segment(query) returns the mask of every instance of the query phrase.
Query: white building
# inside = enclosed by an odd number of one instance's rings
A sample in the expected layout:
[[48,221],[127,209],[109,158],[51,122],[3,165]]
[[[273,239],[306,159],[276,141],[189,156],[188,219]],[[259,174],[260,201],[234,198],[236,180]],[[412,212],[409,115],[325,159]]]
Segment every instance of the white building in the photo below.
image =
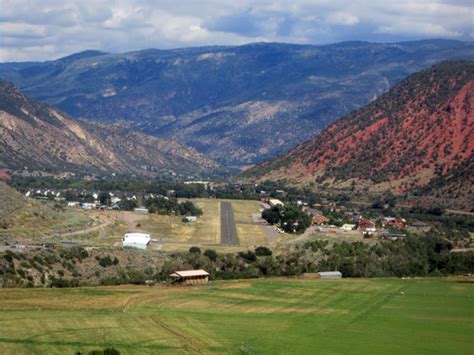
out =
[[356,227],[356,225],[354,224],[343,224],[341,228],[342,230],[347,231],[351,231],[355,229]]
[[149,210],[146,208],[136,208],[135,207],[134,212],[143,213],[149,213]]
[[331,271],[327,272],[319,272],[317,273],[321,279],[337,279],[342,278],[342,273],[338,271]]
[[139,233],[127,233],[124,235],[123,242],[123,246],[126,247],[132,247],[145,250],[147,249],[147,246],[150,242],[151,238],[149,234]]
[[273,206],[277,206],[278,205],[282,206],[284,205],[283,202],[278,199],[274,199],[273,198],[269,199],[269,205],[273,207]]
[[187,216],[185,217],[188,222],[196,222],[197,220],[197,216]]

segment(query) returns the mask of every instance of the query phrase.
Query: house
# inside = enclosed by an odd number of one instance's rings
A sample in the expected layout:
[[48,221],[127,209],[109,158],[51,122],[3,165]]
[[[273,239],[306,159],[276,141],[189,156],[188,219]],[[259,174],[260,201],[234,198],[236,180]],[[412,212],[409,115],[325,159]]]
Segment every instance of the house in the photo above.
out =
[[134,208],[134,212],[143,213],[149,213],[149,210],[146,208]]
[[354,224],[343,224],[341,227],[342,230],[347,231],[351,231],[356,229],[356,225]]
[[372,221],[363,217],[364,216],[360,216],[358,224],[359,224],[359,229],[363,232],[367,232],[372,233],[370,232],[375,232],[376,230],[375,222]]
[[196,180],[194,181],[185,181],[184,184],[187,185],[197,184],[204,185],[205,189],[208,190],[214,190],[214,185],[213,183],[209,181]]
[[185,219],[189,222],[196,222],[197,220],[197,216],[186,216]]
[[338,271],[330,271],[326,272],[319,272],[317,273],[320,279],[338,279],[342,278],[342,273]]
[[314,215],[312,218],[312,223],[313,225],[317,225],[326,224],[328,221],[329,223],[329,218],[326,217],[322,215]]
[[173,283],[180,284],[190,285],[197,284],[207,284],[209,280],[209,273],[202,269],[200,270],[192,270],[180,271],[176,271],[169,276],[174,279]]
[[151,238],[149,234],[139,233],[127,233],[124,235],[123,242],[123,246],[126,247],[131,247],[146,250],[147,246],[150,242]]
[[119,204],[117,203],[121,202],[121,198],[117,197],[118,196],[114,196],[112,197],[111,198],[111,204]]
[[276,205],[282,206],[284,205],[283,202],[278,199],[270,198],[268,202],[271,207],[278,206]]
[[389,228],[389,227],[398,229],[402,229],[406,228],[406,220],[402,218],[386,217],[385,216],[383,223],[383,227],[385,228]]

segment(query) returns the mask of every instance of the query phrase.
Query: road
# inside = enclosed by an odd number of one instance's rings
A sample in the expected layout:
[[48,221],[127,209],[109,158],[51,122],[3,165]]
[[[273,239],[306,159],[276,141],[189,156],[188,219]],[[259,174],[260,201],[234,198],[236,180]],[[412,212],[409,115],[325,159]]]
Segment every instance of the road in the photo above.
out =
[[232,210],[232,204],[229,202],[221,202],[221,245],[226,246],[235,246],[239,245],[237,233],[236,226]]
[[283,242],[282,244],[286,245],[297,244],[305,241],[311,237],[313,236],[313,235],[316,231],[317,227],[315,226],[311,226],[307,228],[304,233],[297,237],[293,239]]

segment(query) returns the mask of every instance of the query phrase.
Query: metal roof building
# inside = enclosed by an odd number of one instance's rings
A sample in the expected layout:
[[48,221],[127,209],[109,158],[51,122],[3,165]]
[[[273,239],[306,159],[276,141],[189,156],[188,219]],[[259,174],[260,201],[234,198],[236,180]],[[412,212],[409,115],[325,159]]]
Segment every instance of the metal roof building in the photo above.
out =
[[147,249],[147,246],[150,242],[151,238],[149,234],[139,233],[127,233],[124,235],[123,242],[123,246],[126,247],[132,247],[145,250]]
[[207,284],[209,277],[209,273],[204,270],[187,270],[183,271],[177,271],[169,275],[175,279],[174,283],[189,284]]
[[319,277],[322,279],[337,279],[342,278],[342,273],[338,271],[331,271],[327,272],[318,272]]

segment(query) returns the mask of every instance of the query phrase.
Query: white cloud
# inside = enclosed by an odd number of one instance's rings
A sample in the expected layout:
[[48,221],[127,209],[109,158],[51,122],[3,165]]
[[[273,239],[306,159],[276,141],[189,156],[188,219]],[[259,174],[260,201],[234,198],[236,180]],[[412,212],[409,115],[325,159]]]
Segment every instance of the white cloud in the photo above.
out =
[[335,12],[337,13],[329,14],[327,22],[331,24],[341,25],[345,25],[350,26],[359,23],[359,18],[353,15],[347,13],[341,12]]
[[364,40],[393,41],[434,37],[454,38],[464,40],[473,40],[473,7],[469,0],[406,0],[390,1],[346,0],[249,0],[206,0],[196,1],[174,0],[13,0],[0,0],[0,61],[17,60],[37,60],[52,59],[78,51],[91,48],[114,52],[121,52],[146,48],[171,48],[191,46],[222,44],[240,44],[257,41],[274,41],[304,43],[324,43],[357,39]]
[[46,35],[47,31],[46,27],[42,25],[37,25],[25,23],[3,22],[5,23],[1,23],[0,30],[0,36],[11,37],[41,38]]

